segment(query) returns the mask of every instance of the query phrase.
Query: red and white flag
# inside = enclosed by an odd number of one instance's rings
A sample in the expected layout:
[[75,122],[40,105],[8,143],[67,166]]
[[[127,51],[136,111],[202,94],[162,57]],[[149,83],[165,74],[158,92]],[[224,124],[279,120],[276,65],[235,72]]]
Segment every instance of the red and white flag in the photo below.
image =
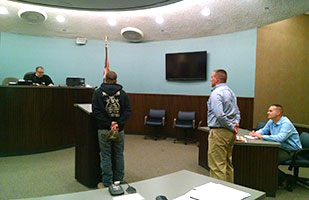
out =
[[107,39],[107,35],[105,38],[105,50],[106,54],[105,61],[105,65],[103,75],[104,80],[108,71],[109,73],[109,67],[108,52],[108,48]]

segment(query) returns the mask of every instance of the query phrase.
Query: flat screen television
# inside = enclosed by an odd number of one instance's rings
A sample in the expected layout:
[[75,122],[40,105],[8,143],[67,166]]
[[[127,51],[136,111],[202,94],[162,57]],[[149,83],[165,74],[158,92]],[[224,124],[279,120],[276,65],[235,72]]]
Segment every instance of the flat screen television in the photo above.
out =
[[173,81],[184,80],[188,81],[201,80],[206,80],[207,58],[207,51],[202,51],[200,52],[194,52],[174,53],[170,53],[166,54],[166,80]]

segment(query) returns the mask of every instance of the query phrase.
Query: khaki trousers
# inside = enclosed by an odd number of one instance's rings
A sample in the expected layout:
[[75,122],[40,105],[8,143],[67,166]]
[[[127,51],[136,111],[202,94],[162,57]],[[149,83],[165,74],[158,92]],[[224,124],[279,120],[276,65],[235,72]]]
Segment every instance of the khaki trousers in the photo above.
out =
[[234,179],[234,174],[232,162],[232,156],[233,146],[235,142],[236,136],[235,137],[236,134],[229,130],[227,129],[220,128],[216,129],[212,129],[210,130],[210,134],[208,140],[208,164],[210,168],[210,177],[226,181],[231,182],[233,183]]

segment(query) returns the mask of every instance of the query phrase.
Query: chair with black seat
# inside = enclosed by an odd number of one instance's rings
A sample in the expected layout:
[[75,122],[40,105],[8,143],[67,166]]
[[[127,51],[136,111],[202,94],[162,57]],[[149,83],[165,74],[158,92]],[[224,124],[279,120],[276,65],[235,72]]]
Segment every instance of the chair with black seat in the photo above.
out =
[[[297,182],[299,182],[307,186],[309,186],[309,178],[307,178],[299,177],[299,168],[303,167],[304,168],[309,168],[309,133],[305,132],[302,132],[300,136],[300,140],[302,145],[302,149],[298,150],[294,155],[292,159],[293,160],[284,161],[286,162],[282,165],[289,165],[289,170],[293,170],[293,177],[294,175],[293,181],[294,179],[293,188]],[[292,187],[291,190],[293,189]]]
[[191,130],[191,131],[195,129],[195,112],[189,112],[179,111],[178,113],[178,117],[176,118],[174,118],[173,127],[175,128],[179,128],[184,129],[184,137],[179,137],[179,136],[174,140],[174,144],[175,143],[180,140],[184,140],[184,144],[186,145],[188,141],[196,142],[195,138],[189,135],[189,131]]
[[[150,109],[148,116],[146,115],[144,118],[144,125],[148,125],[154,127],[154,129],[160,128],[164,127],[165,123],[165,115],[166,111],[163,109]],[[154,132],[152,136],[156,141],[160,136],[160,133],[159,135],[160,130],[153,130]],[[149,138],[147,137],[149,136],[145,136],[145,139]]]

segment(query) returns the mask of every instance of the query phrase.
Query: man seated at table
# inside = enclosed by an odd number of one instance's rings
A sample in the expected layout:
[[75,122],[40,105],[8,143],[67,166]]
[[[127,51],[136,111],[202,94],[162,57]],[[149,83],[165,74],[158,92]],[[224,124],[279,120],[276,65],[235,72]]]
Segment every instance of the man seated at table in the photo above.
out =
[[[287,117],[283,116],[283,107],[278,104],[274,104],[269,107],[267,114],[269,120],[264,127],[265,128],[260,129],[255,132],[255,131],[250,132],[250,136],[255,136],[259,138],[264,140],[273,141],[281,143],[279,150],[279,154],[278,165],[284,163],[284,161],[291,160],[293,156],[296,151],[302,148],[299,135],[296,129],[291,122]],[[278,182],[279,186],[284,187],[288,186],[288,182],[286,174],[279,169],[278,176]]]
[[24,79],[27,80],[31,80],[35,85],[40,86],[53,86],[53,82],[49,76],[44,74],[44,68],[41,66],[37,66],[36,69],[35,73],[31,74],[29,74],[25,75]]

